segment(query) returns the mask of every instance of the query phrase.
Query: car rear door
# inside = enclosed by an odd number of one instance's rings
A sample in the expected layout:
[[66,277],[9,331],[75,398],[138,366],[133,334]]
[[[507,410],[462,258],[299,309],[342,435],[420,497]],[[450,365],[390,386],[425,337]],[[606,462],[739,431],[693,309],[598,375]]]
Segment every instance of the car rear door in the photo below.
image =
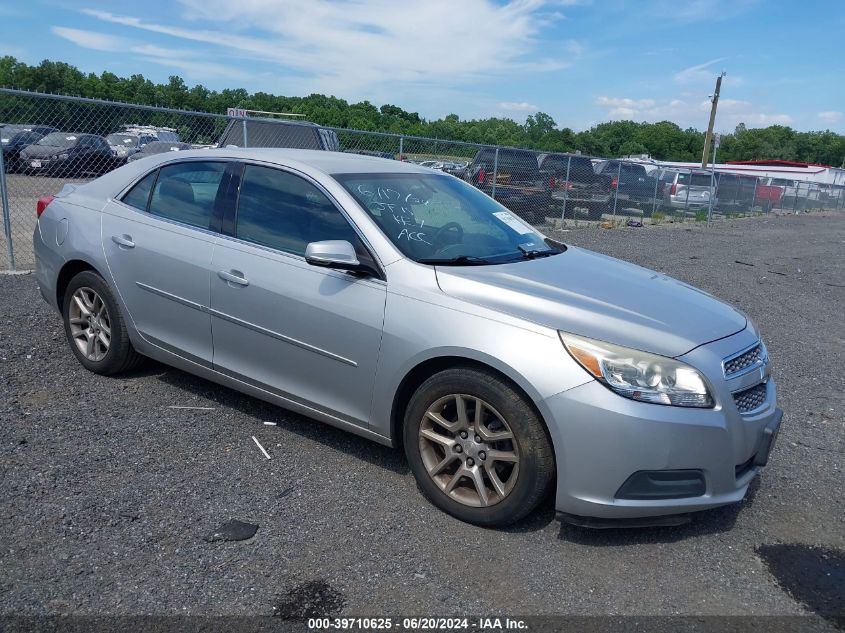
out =
[[386,293],[384,279],[360,276],[307,264],[304,258],[306,245],[314,241],[343,239],[354,244],[360,260],[376,264],[351,224],[320,187],[297,173],[260,165],[246,164],[241,178],[235,217],[224,223],[224,231],[213,254],[211,285],[211,313],[214,351],[213,362],[216,370],[269,391],[301,405],[327,413],[355,425],[367,427],[376,368],[381,341]]
[[190,160],[167,165],[143,177],[119,200],[112,200],[105,207],[102,217],[102,241],[110,272],[116,287],[137,330],[148,342],[202,365],[210,367],[212,358],[211,323],[209,313],[209,284],[212,256],[228,183],[227,162]]

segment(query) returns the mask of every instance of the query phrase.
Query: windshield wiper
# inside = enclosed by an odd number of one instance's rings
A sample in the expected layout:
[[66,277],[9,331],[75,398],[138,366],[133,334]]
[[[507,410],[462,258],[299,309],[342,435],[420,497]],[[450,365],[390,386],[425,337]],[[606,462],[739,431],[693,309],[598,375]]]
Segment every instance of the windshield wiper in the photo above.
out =
[[419,263],[425,264],[462,266],[481,265],[486,265],[491,263],[489,260],[471,255],[461,255],[453,258],[424,258],[416,260]]

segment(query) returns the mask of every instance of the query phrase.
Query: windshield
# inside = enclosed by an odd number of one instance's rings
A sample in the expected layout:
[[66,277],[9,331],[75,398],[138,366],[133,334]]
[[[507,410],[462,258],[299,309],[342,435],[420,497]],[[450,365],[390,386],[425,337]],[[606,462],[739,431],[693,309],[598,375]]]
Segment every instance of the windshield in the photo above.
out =
[[705,187],[709,188],[711,184],[711,175],[704,173],[683,173],[678,175],[678,184],[687,184],[694,187]]
[[118,146],[136,146],[139,141],[139,137],[137,136],[126,134],[111,134],[106,137],[107,142],[111,145]]
[[43,146],[65,148],[74,146],[77,142],[78,138],[76,135],[59,132],[55,132],[47,135],[37,142],[36,145]]
[[484,193],[449,175],[383,173],[379,174],[347,174],[334,176],[371,216],[390,240],[408,257],[421,263],[443,263],[456,265],[495,264],[561,252],[551,246],[531,227]]

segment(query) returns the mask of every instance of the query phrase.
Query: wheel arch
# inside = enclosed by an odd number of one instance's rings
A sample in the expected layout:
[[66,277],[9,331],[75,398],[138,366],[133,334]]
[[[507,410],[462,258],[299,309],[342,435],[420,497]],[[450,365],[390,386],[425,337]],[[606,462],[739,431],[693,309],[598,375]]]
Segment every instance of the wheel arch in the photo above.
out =
[[522,396],[535,413],[542,424],[554,455],[555,446],[546,419],[537,403],[536,399],[529,393],[530,387],[523,387],[520,380],[489,363],[479,359],[453,355],[442,355],[423,360],[410,369],[403,377],[394,393],[390,416],[391,441],[394,447],[402,448],[404,412],[414,393],[428,378],[447,369],[462,368],[471,368],[491,374],[507,383]]
[[103,277],[102,273],[92,264],[88,261],[79,258],[69,260],[63,264],[57,277],[56,286],[56,301],[60,312],[64,311],[64,298],[66,290],[71,280],[78,274],[87,270],[92,271]]

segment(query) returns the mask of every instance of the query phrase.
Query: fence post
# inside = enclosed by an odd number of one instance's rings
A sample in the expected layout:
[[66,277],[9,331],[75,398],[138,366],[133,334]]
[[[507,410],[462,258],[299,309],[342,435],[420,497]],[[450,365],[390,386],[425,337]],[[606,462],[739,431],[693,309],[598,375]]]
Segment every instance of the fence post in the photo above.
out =
[[564,185],[564,189],[563,206],[561,218],[562,224],[565,220],[565,215],[567,203],[569,183],[570,176],[571,160],[571,156],[568,157],[567,167]]
[[759,178],[755,178],[755,183],[754,185],[750,209],[752,216],[756,215],[754,210],[756,199],[756,195],[757,187],[759,182]]
[[14,253],[11,228],[10,211],[8,200],[6,174],[2,151],[0,151],[0,206],[2,209],[4,233],[7,243],[7,252],[10,269],[14,270],[15,266]]
[[660,181],[660,175],[661,169],[657,168],[655,171],[655,186],[653,196],[653,201],[651,213],[652,219],[656,210],[657,202],[657,196],[658,188]]
[[618,165],[617,182],[614,194],[614,202],[612,214],[612,221],[615,223],[616,214],[619,189],[621,188],[621,169],[622,161],[623,160],[619,159]]
[[499,151],[498,145],[495,150],[494,159],[493,177],[491,197],[495,200],[496,188]]
[[247,126],[246,118],[244,118],[242,122],[243,138],[243,147],[247,148],[248,147]]
[[[713,157],[711,165],[711,173],[709,193],[707,222],[710,226],[712,218],[713,201],[715,193],[715,172],[716,156],[719,146],[719,137],[717,134],[713,150]],[[692,176],[689,183],[692,184]]]
[[402,161],[404,160],[404,152],[403,147],[404,137],[400,136],[399,141],[399,160]]

